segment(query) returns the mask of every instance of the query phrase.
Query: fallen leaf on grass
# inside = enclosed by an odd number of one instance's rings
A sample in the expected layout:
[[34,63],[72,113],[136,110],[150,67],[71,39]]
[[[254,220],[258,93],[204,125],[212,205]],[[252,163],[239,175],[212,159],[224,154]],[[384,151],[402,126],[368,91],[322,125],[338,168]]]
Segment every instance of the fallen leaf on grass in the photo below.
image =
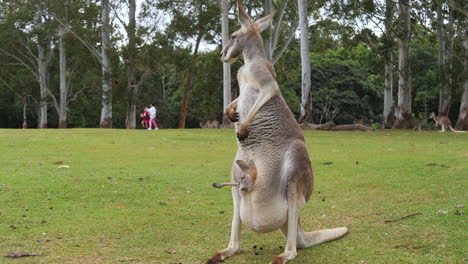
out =
[[464,204],[459,204],[454,207],[456,208],[463,208],[464,206]]
[[329,165],[333,164],[333,162],[324,162],[323,165]]
[[11,253],[5,256],[5,257],[10,258],[16,258],[25,257],[36,256],[40,256],[43,254],[41,253],[36,253],[20,252],[14,252],[12,253]]
[[70,168],[70,166],[68,165],[63,165],[61,166],[57,167],[59,168]]
[[448,214],[448,211],[440,209],[441,210],[436,211],[440,214]]
[[62,160],[58,161],[52,163],[59,165],[57,164],[63,164],[64,161]]
[[175,254],[178,252],[171,250],[166,250],[163,252],[170,254]]
[[438,164],[436,163],[426,163],[423,165],[430,166],[435,166]]

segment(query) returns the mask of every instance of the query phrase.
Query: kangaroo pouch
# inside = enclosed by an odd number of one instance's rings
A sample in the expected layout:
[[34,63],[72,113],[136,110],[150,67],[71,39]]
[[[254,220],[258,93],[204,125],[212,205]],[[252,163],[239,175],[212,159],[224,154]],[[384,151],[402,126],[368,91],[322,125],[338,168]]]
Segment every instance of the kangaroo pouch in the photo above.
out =
[[[241,200],[240,201],[240,217],[243,224],[250,230],[261,233],[271,232],[277,230],[286,224],[288,207],[286,199],[260,199],[257,196],[261,193],[256,193],[256,191],[250,192],[244,192],[240,191]],[[258,201],[260,200],[266,200],[264,201]]]

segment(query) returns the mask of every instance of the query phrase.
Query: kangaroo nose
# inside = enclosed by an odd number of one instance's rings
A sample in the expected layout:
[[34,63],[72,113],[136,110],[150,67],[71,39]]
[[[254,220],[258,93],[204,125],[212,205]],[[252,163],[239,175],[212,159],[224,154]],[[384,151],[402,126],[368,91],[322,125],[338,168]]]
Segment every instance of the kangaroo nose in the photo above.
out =
[[226,52],[222,51],[221,50],[220,57],[222,57],[226,54],[224,53]]

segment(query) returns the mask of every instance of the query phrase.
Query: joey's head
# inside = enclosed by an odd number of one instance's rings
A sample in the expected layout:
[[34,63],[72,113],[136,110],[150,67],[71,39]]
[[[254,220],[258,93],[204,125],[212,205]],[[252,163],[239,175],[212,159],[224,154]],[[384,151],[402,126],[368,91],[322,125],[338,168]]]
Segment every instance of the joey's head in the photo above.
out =
[[263,41],[260,33],[271,24],[275,12],[257,20],[258,21],[253,21],[245,11],[239,0],[237,1],[238,17],[239,23],[241,24],[241,28],[233,33],[232,34],[229,41],[223,48],[220,55],[222,61],[232,64],[233,63],[242,57],[245,50],[249,50],[253,52],[262,52],[264,55]]
[[251,191],[256,179],[257,175],[257,169],[246,162],[242,160],[237,160],[236,162],[239,167],[242,171],[242,174],[239,181],[239,189],[242,191]]

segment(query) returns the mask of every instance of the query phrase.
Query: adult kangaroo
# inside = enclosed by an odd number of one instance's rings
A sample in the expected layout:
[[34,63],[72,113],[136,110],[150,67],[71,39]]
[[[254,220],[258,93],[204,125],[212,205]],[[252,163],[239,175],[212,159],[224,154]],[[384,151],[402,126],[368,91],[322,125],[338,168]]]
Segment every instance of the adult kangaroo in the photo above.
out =
[[254,22],[245,12],[238,0],[238,19],[242,27],[233,34],[221,53],[222,60],[231,64],[242,57],[244,64],[238,71],[240,94],[226,109],[228,117],[235,123],[239,147],[232,167],[231,183],[214,184],[215,187],[232,186],[234,209],[229,246],[212,256],[206,263],[218,263],[240,251],[240,238],[241,222],[248,228],[257,232],[271,232],[279,229],[287,241],[284,253],[275,258],[271,263],[278,264],[284,263],[295,258],[297,254],[296,250],[339,238],[347,233],[347,228],[343,227],[312,232],[304,232],[299,222],[299,211],[310,197],[313,186],[313,177],[311,164],[305,144],[303,133],[282,96],[275,79],[276,75],[274,68],[266,57],[260,32],[269,26],[275,13],[273,13]]

